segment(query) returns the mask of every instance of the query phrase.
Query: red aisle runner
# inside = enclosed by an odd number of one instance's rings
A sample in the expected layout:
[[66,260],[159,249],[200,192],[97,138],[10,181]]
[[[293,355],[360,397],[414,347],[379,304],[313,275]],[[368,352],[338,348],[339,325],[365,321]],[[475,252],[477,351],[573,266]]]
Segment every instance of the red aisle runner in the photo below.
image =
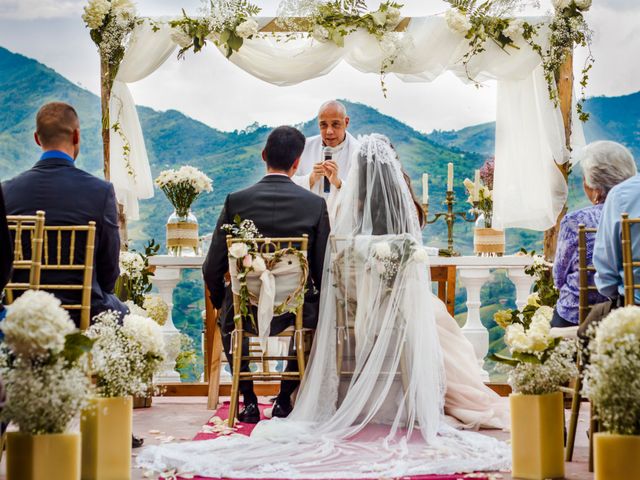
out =
[[[459,474],[455,475],[423,475],[408,477],[402,477],[402,480],[463,480],[471,478],[475,480],[489,480],[489,477],[481,476],[477,474],[468,475],[464,474]],[[250,435],[256,424],[240,423],[239,422],[237,431],[233,432],[246,435]],[[225,402],[216,412],[214,416],[227,420],[229,411],[229,402]],[[194,438],[194,440],[208,440],[220,436],[220,433],[207,433],[200,431]],[[267,418],[263,414],[264,409],[271,406],[263,403],[259,405],[263,420]],[[208,477],[195,476],[192,480],[215,480]],[[208,425],[214,428],[214,424],[211,421]],[[239,480],[257,480],[248,478]],[[284,479],[269,479],[272,480],[286,480]],[[183,477],[177,477],[181,480],[183,480]],[[341,480],[337,476],[335,480]],[[240,405],[239,409],[242,409],[242,405]],[[206,426],[202,429],[206,429]]]

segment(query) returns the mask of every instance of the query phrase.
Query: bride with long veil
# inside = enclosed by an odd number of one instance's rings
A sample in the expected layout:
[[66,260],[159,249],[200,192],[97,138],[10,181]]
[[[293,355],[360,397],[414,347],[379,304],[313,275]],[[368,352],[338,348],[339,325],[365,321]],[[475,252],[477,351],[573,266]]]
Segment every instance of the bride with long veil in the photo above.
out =
[[483,385],[473,351],[438,298],[432,295],[427,256],[423,248],[418,213],[395,152],[386,137],[376,134],[363,138],[362,147],[346,181],[325,262],[319,319],[307,373],[290,417],[260,422],[249,437],[237,434],[211,440],[147,447],[138,457],[138,465],[160,471],[172,468],[208,477],[267,478],[371,478],[500,470],[510,466],[510,451],[505,443],[479,433],[454,429],[446,419],[445,410],[467,426],[502,427],[508,413],[499,398]]

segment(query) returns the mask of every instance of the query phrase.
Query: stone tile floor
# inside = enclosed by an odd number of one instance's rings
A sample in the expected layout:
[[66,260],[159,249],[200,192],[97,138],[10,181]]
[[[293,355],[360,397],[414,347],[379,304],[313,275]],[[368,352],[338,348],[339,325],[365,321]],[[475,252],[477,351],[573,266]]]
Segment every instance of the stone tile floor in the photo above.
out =
[[[163,398],[154,398],[152,408],[134,410],[134,433],[138,436],[144,437],[146,445],[157,444],[171,436],[178,440],[185,438],[192,438],[214,413],[206,408],[206,399],[201,397],[167,397]],[[592,480],[594,475],[588,472],[588,442],[586,434],[586,430],[588,423],[588,408],[583,408],[581,414],[576,441],[576,450],[574,454],[574,461],[566,464],[566,479],[575,480]],[[501,439],[507,440],[509,436],[507,432],[491,431],[482,432]],[[135,469],[132,472],[132,480],[140,480],[145,478],[143,470]],[[0,467],[0,480],[5,480],[5,460],[4,457]],[[502,480],[508,480],[512,478],[508,473],[500,473]],[[162,433],[149,433],[156,430]]]

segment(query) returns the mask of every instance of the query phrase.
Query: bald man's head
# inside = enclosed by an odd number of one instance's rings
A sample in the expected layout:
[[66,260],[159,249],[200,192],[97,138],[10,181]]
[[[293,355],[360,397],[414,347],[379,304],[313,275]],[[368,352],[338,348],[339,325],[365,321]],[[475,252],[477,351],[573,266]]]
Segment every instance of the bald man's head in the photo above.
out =
[[79,134],[80,128],[78,115],[72,106],[62,102],[52,102],[44,105],[38,112],[36,118],[36,124],[35,141],[45,150],[51,150],[55,149],[63,151],[67,153],[73,152],[74,159],[79,151],[79,143],[80,139]]
[[339,145],[345,140],[347,128],[350,120],[347,114],[346,108],[344,104],[336,100],[332,100],[324,103],[320,108],[318,116],[318,121],[320,132],[323,142],[326,146],[335,147]]

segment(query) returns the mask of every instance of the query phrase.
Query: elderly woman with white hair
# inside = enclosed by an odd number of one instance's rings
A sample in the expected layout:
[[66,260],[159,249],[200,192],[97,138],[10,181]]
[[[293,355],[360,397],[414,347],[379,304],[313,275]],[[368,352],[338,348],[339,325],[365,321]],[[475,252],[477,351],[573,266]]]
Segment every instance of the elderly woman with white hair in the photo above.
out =
[[[581,209],[568,213],[563,219],[561,223],[553,271],[555,284],[560,293],[552,321],[553,327],[570,327],[578,325],[579,286],[578,225],[583,224],[588,228],[598,228],[604,202],[610,190],[615,186],[637,174],[637,170],[633,157],[625,147],[615,142],[607,141],[597,141],[586,146],[581,153],[580,163],[583,173],[583,186],[585,194],[592,204]],[[587,235],[587,263],[592,263],[595,235]],[[605,297],[596,292],[590,292],[588,301],[592,305],[606,301]],[[589,272],[588,283],[594,285],[593,272]]]

